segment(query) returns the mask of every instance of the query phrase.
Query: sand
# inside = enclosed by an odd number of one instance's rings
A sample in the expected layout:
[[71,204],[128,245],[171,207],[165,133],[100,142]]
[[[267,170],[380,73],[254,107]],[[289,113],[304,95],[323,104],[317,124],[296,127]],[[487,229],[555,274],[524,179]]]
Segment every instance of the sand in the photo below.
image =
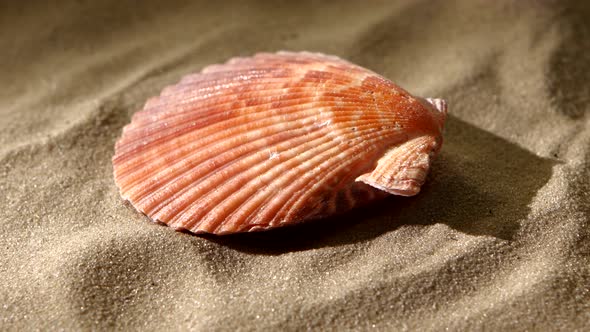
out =
[[[114,1],[63,1],[49,5],[13,1],[0,4],[0,224],[0,330],[397,330],[584,330],[590,320],[590,52],[590,7],[579,1],[478,1],[275,2],[259,1],[144,2],[139,6]],[[417,95],[447,98],[450,110],[443,149],[420,195],[412,198],[390,198],[372,207],[320,222],[271,232],[224,237],[189,235],[152,223],[121,200],[113,180],[111,161],[114,143],[129,118],[150,97],[185,74],[236,56],[283,49],[317,51],[337,55],[383,74]]]

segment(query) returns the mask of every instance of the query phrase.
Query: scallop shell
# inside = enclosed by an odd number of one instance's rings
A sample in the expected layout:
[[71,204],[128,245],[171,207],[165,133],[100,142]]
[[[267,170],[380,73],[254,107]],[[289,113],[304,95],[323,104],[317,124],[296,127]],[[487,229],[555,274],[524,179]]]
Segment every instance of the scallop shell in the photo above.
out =
[[199,73],[186,76],[178,84],[165,88],[160,95],[147,101],[143,109],[135,114],[116,145],[113,159],[114,177],[122,197],[153,220],[177,229],[198,233],[220,234],[264,230],[344,212],[390,194],[408,196],[417,194],[426,177],[432,159],[441,146],[447,104],[440,99],[424,99],[413,96],[390,81],[371,71],[336,57],[314,53],[279,52],[275,54],[261,53],[251,57],[230,59],[226,64],[208,66]]

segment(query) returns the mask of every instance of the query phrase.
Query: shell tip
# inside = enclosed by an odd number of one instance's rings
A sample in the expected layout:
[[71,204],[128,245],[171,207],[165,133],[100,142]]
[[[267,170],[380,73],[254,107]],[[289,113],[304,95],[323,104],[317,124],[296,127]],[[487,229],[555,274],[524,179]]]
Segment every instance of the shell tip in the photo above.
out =
[[446,115],[447,113],[447,103],[444,99],[436,98],[426,98],[427,101],[431,104],[439,111],[443,114]]

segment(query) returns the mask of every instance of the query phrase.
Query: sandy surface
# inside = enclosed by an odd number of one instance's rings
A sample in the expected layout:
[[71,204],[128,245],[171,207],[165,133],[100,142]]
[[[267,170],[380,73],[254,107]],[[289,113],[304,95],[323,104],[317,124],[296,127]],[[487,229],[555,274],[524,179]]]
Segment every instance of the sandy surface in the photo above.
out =
[[[4,1],[0,6],[0,225],[0,330],[66,329],[201,330],[293,330],[331,328],[338,330],[474,330],[582,330],[590,319],[590,42],[590,7],[559,1],[464,1],[303,2],[240,2],[204,1],[128,6],[116,1],[74,1],[44,6]],[[234,56],[281,49],[318,51],[338,55],[383,74],[417,95],[444,97],[450,105],[445,144],[421,195],[413,198],[394,198],[339,218],[274,232],[226,237],[197,237],[153,224],[120,199],[112,175],[113,146],[121,130],[146,99],[186,74]]]

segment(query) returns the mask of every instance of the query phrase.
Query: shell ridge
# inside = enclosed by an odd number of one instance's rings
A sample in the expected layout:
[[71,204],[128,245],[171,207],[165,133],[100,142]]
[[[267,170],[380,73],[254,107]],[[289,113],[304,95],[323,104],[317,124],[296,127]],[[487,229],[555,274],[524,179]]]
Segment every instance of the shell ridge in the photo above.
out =
[[[200,104],[198,108],[192,106],[185,108],[175,108],[172,110],[162,110],[162,107],[158,107],[159,112],[158,115],[164,115],[163,119],[168,119],[175,116],[183,115],[197,111],[203,113],[216,108],[221,109],[221,106],[229,106],[238,101],[246,101],[252,98],[248,93],[253,93],[257,94],[257,98],[263,97],[269,100],[264,103],[258,104],[256,105],[264,105],[277,100],[290,100],[296,98],[286,98],[284,93],[302,94],[315,91],[312,84],[307,85],[303,85],[287,87],[282,85],[268,89],[262,89],[266,85],[261,85],[259,89],[254,88],[250,90],[238,92],[230,95],[219,95],[217,99],[209,100]],[[339,97],[353,100],[357,98],[358,91],[352,91],[349,93],[340,93]],[[146,124],[154,120],[150,118],[154,115],[146,113]],[[219,100],[224,100],[234,96],[237,98],[220,103]],[[171,103],[171,104],[164,106],[179,106]],[[334,88],[342,86],[339,85],[334,85]],[[137,125],[142,123],[138,123],[134,125],[138,127]],[[278,96],[276,94],[278,93],[282,93]],[[142,119],[138,119],[138,121],[143,121]],[[218,106],[214,108],[213,106]]]
[[[221,70],[213,72],[202,72],[198,74],[184,76],[180,79],[179,84],[170,87],[183,87],[198,83],[210,83],[209,85],[217,84],[226,80],[230,82],[236,80],[240,81],[244,80],[248,80],[252,78],[261,78],[268,77],[273,78],[282,77],[286,77],[291,74],[293,69],[307,66],[309,64],[286,64],[277,62],[274,67],[266,65],[262,67],[234,66],[226,67]],[[351,75],[344,74],[351,69],[336,66],[329,64],[325,64],[323,71],[336,75],[340,78],[348,80]]]
[[[183,176],[183,172],[182,174],[175,175],[175,178],[178,178]],[[163,175],[162,174],[158,174],[157,177],[159,179],[165,178],[161,176]],[[139,197],[133,197],[131,198],[139,199]],[[340,116],[343,112],[338,112]],[[191,169],[187,169],[188,172]],[[159,181],[161,181],[160,179]]]
[[[310,83],[321,81],[329,80],[335,83],[345,84],[356,78],[351,78],[345,71],[327,67],[323,70],[321,75],[310,75],[310,73],[304,73],[298,68],[292,68],[277,68],[263,73],[260,71],[238,71],[230,70],[221,74],[212,75],[208,74],[202,74],[197,77],[190,79],[182,78],[179,84],[168,86],[162,91],[159,97],[165,97],[176,96],[181,93],[186,93],[190,92],[191,94],[206,93],[217,91],[221,93],[220,89],[231,87],[244,86],[248,87],[252,84],[259,85],[271,85],[279,83],[284,83],[293,82],[294,79]],[[151,109],[158,104],[151,105],[147,109]]]
[[[267,116],[268,113],[273,113],[273,110],[265,110],[267,111],[251,112],[233,117],[219,122],[210,124],[211,128],[223,128],[227,123],[254,116],[254,114],[259,114],[259,116]],[[120,162],[129,150],[134,150],[135,146],[133,145],[134,141],[129,142],[123,142],[117,147],[115,156],[114,158],[115,162]],[[282,111],[286,112],[292,110],[296,110],[297,108],[306,107],[312,108],[315,102],[311,101],[310,102],[303,104],[284,105],[277,108],[276,111]],[[338,106],[338,104],[342,104],[342,100],[338,100],[339,98],[335,97],[329,101],[330,103],[320,105],[323,107]],[[154,144],[153,146],[148,143],[144,142],[142,146],[146,151],[155,149],[160,145]],[[344,103],[344,105],[362,107],[365,102],[359,102],[357,103]],[[127,168],[126,162],[124,163],[122,168]],[[176,129],[172,129],[171,133],[174,133]],[[172,135],[169,131],[168,135]],[[163,135],[163,137],[167,137],[167,135]],[[309,98],[305,99],[309,101]]]
[[[267,66],[253,67],[243,67],[243,68],[231,66],[225,66],[221,71],[208,71],[206,66],[201,72],[193,74],[186,75],[180,78],[180,80],[177,85],[182,86],[194,83],[207,81],[210,77],[214,77],[217,80],[229,79],[248,80],[247,76],[252,75],[256,77],[262,77],[273,71],[286,72],[291,68],[285,67]],[[223,65],[219,66],[223,68]]]
[[[130,144],[135,141],[131,139],[134,137],[132,130],[123,130],[127,132],[126,140],[123,142],[126,142],[126,145],[130,145]],[[145,126],[135,128],[135,132],[137,133],[136,141],[142,139],[141,134],[146,134],[142,131]],[[259,105],[255,105],[251,106],[252,108],[257,107],[263,107],[278,101],[274,100],[269,100],[268,103],[261,104]],[[210,119],[216,116],[221,116],[220,113],[224,113],[222,109],[217,113],[211,114]],[[174,135],[176,126],[175,128],[171,128],[166,132],[170,135]],[[225,104],[218,106],[214,108],[219,108],[223,106],[228,106],[235,102],[234,101],[230,101]],[[287,100],[294,101],[297,99],[303,99],[303,97],[292,99],[284,99]],[[245,112],[247,110],[244,108],[238,109],[242,112]],[[201,114],[196,114],[192,117],[197,117]],[[158,137],[165,136],[161,133]],[[124,149],[121,153],[125,153]],[[333,98],[338,98],[337,96]],[[185,127],[189,125],[185,125]],[[143,145],[145,146],[145,142]],[[184,119],[187,120],[189,119]]]
[[[289,160],[302,166],[305,165],[304,170],[308,170],[319,163],[329,159],[338,151],[338,143],[328,139],[321,148],[328,147],[328,149],[324,149],[319,153],[314,153],[317,151],[308,150],[304,160],[301,160],[303,154],[295,155]],[[271,182],[266,184],[267,191],[263,194],[263,199],[266,192],[268,196],[268,188],[272,188],[280,184],[292,179],[297,176],[302,167],[296,167],[288,170],[282,169],[276,170],[285,172],[277,178],[271,179]],[[246,197],[237,208],[228,212],[234,212],[242,206],[244,202],[248,202],[252,197],[252,193],[256,188],[256,179],[252,179],[249,183],[245,185],[246,191],[242,190],[230,194],[232,195],[224,200],[227,202],[232,202],[232,196],[239,194]],[[229,220],[225,218],[222,219],[218,218],[212,222],[213,230],[217,229]],[[204,218],[217,212],[223,212],[224,208],[219,201],[214,209],[210,211]],[[274,168],[279,168],[279,163],[273,167]],[[285,163],[281,163],[283,168],[286,167]],[[222,211],[215,211],[215,209],[220,210]]]
[[[276,211],[275,217],[270,220],[265,226],[275,226],[279,224],[274,221],[285,215],[282,211],[290,205],[288,203],[301,197],[301,195],[295,195],[291,194],[290,197],[285,197],[285,199],[281,199],[273,200],[272,205],[268,200],[258,206],[254,212],[250,214],[249,218],[245,220],[244,224],[250,224],[254,222],[260,222],[257,220],[252,220],[251,216],[256,216],[256,219],[260,219],[271,218],[267,215],[272,214]],[[311,184],[308,184],[303,188],[297,191],[299,192],[305,192],[307,188]],[[286,222],[296,221],[295,219],[291,220],[285,218],[281,221]],[[319,207],[313,211],[317,211],[320,209]],[[227,219],[231,220],[230,218]]]
[[[236,104],[236,102],[243,101],[247,103],[248,99],[239,99],[235,100],[232,100],[225,103],[212,105],[208,107],[203,107],[203,109],[193,109],[192,112],[178,112],[168,117],[164,117],[167,121],[184,122],[200,118],[201,113],[207,113],[211,110],[220,110],[216,113],[223,113],[226,106],[230,106]],[[286,98],[282,96],[277,97],[276,95],[269,95],[268,100],[258,104],[249,105],[236,109],[236,111],[246,111],[249,109],[271,105],[278,102],[291,102],[295,106],[294,102],[303,101],[312,98],[309,94],[305,94],[301,91],[301,95],[297,94],[292,98]],[[125,141],[129,141],[134,135],[138,135],[137,139],[142,139],[140,135],[145,134],[146,128],[153,128],[153,132],[160,128],[156,124],[146,123],[146,125],[129,129],[124,129],[127,135],[131,137]],[[348,96],[340,95],[335,95],[330,97],[333,99],[340,98],[344,101],[353,100],[355,98],[348,98]],[[275,90],[278,91],[285,90],[285,88],[277,89]],[[308,92],[312,92],[311,88]],[[209,115],[213,116],[215,113]],[[291,94],[294,91],[290,91]]]
[[[306,82],[312,84],[322,83],[327,80],[336,84],[334,85],[345,85],[349,84],[351,79],[362,80],[362,77],[351,78],[349,71],[341,70],[321,64],[312,69],[295,67],[291,68],[280,68],[274,71],[269,71],[268,75],[256,77],[242,77],[246,75],[229,76],[218,81],[206,81],[212,75],[204,74],[201,80],[194,83],[190,82],[182,82],[182,85],[175,85],[166,87],[160,95],[160,99],[166,99],[171,96],[178,98],[178,93],[186,90],[182,88],[190,88],[193,90],[185,89],[190,92],[190,96],[197,95],[207,98],[211,96],[207,93],[217,91],[222,94],[221,88],[225,89],[230,87],[247,86],[254,84],[264,85],[293,82]],[[190,99],[183,99],[175,102],[175,104],[180,105],[192,102]],[[309,74],[316,72],[330,74],[327,78],[323,78],[321,74],[319,77]],[[145,110],[149,112],[154,110],[155,107],[163,105],[156,104]],[[278,73],[282,74],[278,76],[274,76]],[[202,96],[204,92],[206,96]],[[287,75],[292,73],[292,76]]]
[[[335,172],[330,172],[330,174],[336,173],[341,169],[346,167],[355,162],[355,160],[360,158],[364,154],[369,152],[361,147],[367,145],[370,146],[374,141],[379,140],[381,133],[373,132],[364,137],[360,147],[348,146],[345,150],[340,150],[341,153],[351,149],[361,150],[359,153],[354,155],[355,157],[350,160],[344,161],[339,161],[339,166],[332,168]],[[282,197],[285,199],[279,199],[279,195],[271,197],[274,205],[288,206],[287,200],[291,200],[300,197],[297,195],[293,195]],[[309,179],[308,173],[305,175],[289,184],[286,188],[289,188],[295,186],[306,179],[310,181],[307,183],[314,183],[314,180],[322,177],[326,173],[319,173],[313,178]],[[335,146],[334,151],[338,152],[340,142]],[[298,188],[296,192],[306,192],[305,187],[304,189]],[[326,172],[332,167],[328,165],[323,168]],[[264,212],[258,211],[262,217],[260,219],[265,219]],[[329,140],[337,142],[332,136]],[[292,192],[296,190],[286,190],[286,192]],[[260,203],[267,203],[265,201]],[[336,156],[339,153],[335,153]]]
[[[223,123],[218,123],[216,127],[212,128],[213,134],[202,137],[196,141],[192,140],[190,136],[185,138],[181,136],[177,137],[175,141],[169,141],[165,149],[158,149],[159,154],[154,154],[149,158],[143,160],[139,163],[133,163],[134,160],[118,165],[117,169],[121,169],[124,173],[117,173],[119,177],[123,180],[127,177],[133,175],[133,171],[148,164],[155,166],[154,159],[162,159],[171,156],[183,157],[191,155],[192,148],[199,146],[206,148],[212,148],[215,144],[219,144],[225,139],[231,138],[232,135],[226,131],[220,130],[224,127],[229,128]],[[284,115],[279,114],[274,116],[259,119],[259,121],[265,125],[258,126],[254,126],[255,123],[246,122],[242,121],[238,118],[236,122],[235,130],[246,130],[254,129],[258,131],[275,127],[280,127],[281,125],[277,120]],[[299,111],[298,116],[290,118],[291,121],[304,120],[314,116]],[[193,151],[193,155],[200,152]],[[186,152],[186,154],[178,154],[181,152]],[[182,138],[185,142],[179,142]],[[129,166],[130,164],[134,167]]]
[[[207,167],[207,163],[215,162],[220,158],[228,158],[227,162],[221,165],[216,165],[219,167],[230,165],[256,154],[258,150],[257,148],[264,146],[269,141],[269,136],[263,136],[254,141],[241,144],[238,143],[227,150],[220,153],[215,156],[215,159],[209,159],[205,157],[201,158],[201,161],[196,164],[192,167],[188,168],[183,171],[182,169],[175,173],[170,174],[170,177],[166,184],[153,188],[153,193],[157,193],[161,188],[170,187],[173,182],[182,179],[191,179],[186,177],[186,173]],[[281,142],[290,139],[284,132],[276,132],[272,134]],[[243,150],[244,146],[248,144],[251,146],[249,150]],[[204,180],[210,172],[201,175]],[[177,192],[179,193],[185,187],[177,188]],[[141,203],[142,199],[136,198],[137,202]],[[305,128],[300,131],[305,133]],[[222,141],[218,144],[224,145]],[[281,137],[285,137],[282,140]]]
[[[285,207],[276,215],[284,215],[287,220],[291,219],[299,208],[308,198],[313,196],[319,190],[324,186],[323,182],[318,180],[319,175],[309,180],[307,186],[303,189],[306,193],[306,195],[290,201],[283,205]],[[351,146],[347,149],[355,149],[360,151],[356,152],[360,155],[372,153],[376,155],[380,152],[375,151],[376,147],[372,146],[374,141],[379,139],[379,134],[375,133],[373,137],[365,137],[358,146]],[[348,161],[340,161],[337,167],[330,172],[325,178],[330,178],[330,176],[340,171],[344,168],[349,167],[352,163]],[[367,168],[371,167],[371,163],[368,163]],[[378,157],[373,157],[371,159],[375,159]],[[285,209],[287,209],[285,213]]]
[[[273,178],[271,183],[267,183],[264,188],[260,188],[252,193],[242,201],[240,205],[231,211],[227,215],[227,220],[232,219],[234,214],[245,207],[250,204],[258,204],[249,210],[256,209],[260,206],[265,204],[271,198],[276,199],[276,197],[267,195],[262,197],[258,196],[267,194],[262,190],[268,191],[278,187],[279,188],[285,183],[294,183],[290,182],[295,175],[292,175],[295,171],[292,169],[288,171],[280,173],[278,177]],[[330,136],[330,131],[328,131],[327,135],[330,140],[335,142],[339,144],[334,138]],[[306,160],[304,163],[312,164],[310,166],[316,165]],[[253,201],[258,198],[262,199],[257,203]],[[380,133],[375,133],[374,136],[379,137]],[[334,149],[338,149],[338,145],[334,145]],[[230,197],[227,197],[226,200],[230,200]],[[356,155],[354,159],[359,159]],[[362,132],[362,126],[359,131]],[[354,124],[354,120],[350,122]],[[221,206],[221,203],[216,206]],[[368,128],[371,125],[367,125]],[[338,153],[334,153],[334,155]],[[337,150],[334,151],[338,152]]]
[[[337,130],[337,134],[333,135],[336,137],[348,137],[348,129],[346,125],[341,125]],[[370,134],[363,136],[360,132],[358,133],[361,146],[363,141],[367,141]],[[304,190],[309,193],[309,184],[317,183],[317,179],[319,175],[314,178],[310,180],[308,185]],[[284,214],[288,220],[293,209],[293,208],[292,208]],[[304,198],[300,198],[294,203],[290,206],[298,206],[298,202],[304,201]],[[277,215],[281,215],[285,209],[286,206],[289,206],[288,201]],[[394,137],[399,135],[399,132],[392,132]],[[372,110],[378,111],[379,107],[375,106]],[[292,197],[289,201],[290,202],[294,201]],[[363,115],[365,114],[361,114],[361,116]],[[362,140],[360,138],[361,136]],[[315,187],[318,188],[320,187]]]
[[[328,103],[316,105],[319,104],[310,97],[304,98],[300,98],[293,100],[289,100],[290,103],[271,109],[265,109],[261,107],[261,111],[253,112],[258,106],[254,106],[240,109],[240,113],[236,112],[235,116],[229,117],[221,121],[211,123],[207,126],[202,126],[198,129],[204,129],[208,127],[215,128],[222,128],[233,121],[240,121],[257,116],[262,117],[274,113],[283,112],[290,113],[295,110],[305,107],[310,109],[316,106],[320,106],[324,107],[335,106],[338,101],[332,100]],[[137,139],[122,141],[116,148],[115,161],[119,162],[123,158],[122,156],[132,150],[137,153],[136,145],[144,149],[156,148],[158,146],[157,142],[162,140],[174,134],[178,135],[182,132],[197,126],[192,120],[189,124],[182,124],[182,128],[174,127],[169,129],[155,137],[149,134],[150,140],[142,143],[139,135]],[[211,118],[201,119],[201,123],[205,123],[212,122]],[[302,104],[297,103],[302,100],[310,101]],[[224,115],[217,115],[218,118]]]
[[[234,82],[237,86],[254,87],[250,90],[258,91],[263,90],[258,85],[270,85],[278,83],[282,83],[287,84],[294,81],[299,85],[303,82],[309,83],[310,88],[317,88],[317,84],[320,79],[311,77],[300,69],[292,68],[287,71],[293,76],[275,77],[271,76]],[[208,85],[202,85],[200,89],[195,89],[197,86],[191,85],[191,95],[197,95],[206,100],[208,98],[226,94],[226,91],[221,91],[220,86],[227,88],[228,84],[219,84],[222,82],[213,82],[207,81],[208,75],[203,75],[203,81]],[[347,85],[354,82],[350,80],[356,80],[355,85],[361,86],[360,82],[363,78],[357,77],[351,78],[349,71],[328,71],[332,76],[328,79],[335,85]],[[166,93],[162,93],[157,100],[160,102],[168,101],[171,93],[176,92],[174,98],[178,99],[178,91],[183,91],[183,86],[174,85],[165,88]],[[144,108],[142,112],[146,113],[157,112],[161,106],[166,104],[154,103],[154,98],[151,98]],[[217,94],[208,93],[204,95],[202,94],[208,91],[217,91]],[[179,100],[175,100],[175,105],[182,105]],[[235,79],[235,77],[229,76],[229,78]],[[282,69],[284,72],[288,69]]]
[[[255,166],[250,166],[249,171],[244,174],[243,172],[235,174],[233,177],[225,179],[225,180],[222,184],[218,184],[215,188],[211,188],[219,192],[225,189],[226,191],[232,188],[225,185],[229,182],[235,182],[235,177],[239,176],[243,179],[255,172],[250,170],[258,171],[258,169],[254,169]],[[183,218],[191,220],[186,224],[186,228],[193,229],[193,225],[198,222],[201,226],[204,220],[200,220],[202,216],[195,216],[193,211],[199,208],[197,206],[193,206],[190,210],[186,210],[181,213],[187,216]],[[281,154],[285,155],[290,152],[292,155],[290,159],[295,158],[298,156],[300,148],[306,144],[305,140],[302,140],[301,144],[296,147],[290,149],[285,151],[281,152]],[[318,141],[323,142],[318,145],[318,149],[325,149],[331,142],[326,139],[324,135],[318,135],[319,137],[312,142],[316,142]],[[210,196],[209,192],[201,196],[200,202],[205,196],[210,201]],[[264,163],[259,163],[255,165],[257,166],[264,165]],[[262,152],[261,156],[265,154]],[[225,194],[225,191],[221,192]],[[217,194],[221,196],[221,193]],[[210,205],[211,201],[208,202]]]
[[[241,161],[246,158],[255,158],[259,154],[259,150],[253,149],[248,153],[243,155],[223,165],[224,168],[231,167],[236,163]],[[303,135],[308,129],[299,129],[294,136],[299,138],[299,140],[303,142],[307,139],[312,138],[321,138],[321,135],[312,132],[307,138]],[[280,146],[286,144],[285,142],[288,140],[288,136],[287,138],[276,142],[276,146]],[[184,188],[176,193],[176,195],[181,194],[185,190],[190,189],[190,183],[186,183],[188,187]],[[278,132],[273,134],[276,136],[284,135],[284,133]],[[261,138],[260,140],[263,144],[267,138]],[[207,173],[206,177],[207,176],[211,176],[211,173]],[[237,146],[236,149],[240,149]],[[297,133],[302,133],[301,135]]]
[[[254,127],[248,124],[244,125],[242,120],[238,122],[238,128],[248,128],[249,125],[251,129],[257,129],[262,130],[262,129],[281,125],[277,125],[274,120],[280,118],[286,119],[283,115],[279,114],[265,119],[261,117],[260,121],[266,121],[268,126]],[[134,168],[130,169],[126,167],[127,163],[121,165],[121,168],[127,171],[127,175],[122,174],[118,171],[117,172],[118,177],[123,181],[128,177],[134,175],[134,173],[130,173],[135,169],[136,170],[143,165],[152,161],[153,157],[141,163],[137,164]],[[228,137],[229,135],[220,135],[217,133],[210,136],[221,136],[219,141],[214,141],[206,142],[211,137],[207,136],[199,140],[195,144],[198,146],[210,146],[211,144],[215,144]],[[301,111],[291,113],[290,121],[301,120],[305,121],[307,119],[314,116],[309,114],[308,112]],[[169,150],[173,155],[179,149],[184,148],[184,144],[179,145],[175,143],[182,139],[182,136],[178,136],[174,142],[170,142],[169,146],[174,147]],[[193,142],[187,138],[184,143],[189,145]],[[339,115],[349,114],[347,112],[339,112]],[[137,178],[135,182],[142,180],[144,178]],[[169,154],[165,154],[160,157],[167,157]],[[223,128],[223,122],[218,127]],[[115,168],[119,171],[119,167],[115,167]],[[328,105],[325,107],[329,107],[333,105]],[[156,154],[154,158],[159,157]],[[351,112],[355,112],[352,109]]]

